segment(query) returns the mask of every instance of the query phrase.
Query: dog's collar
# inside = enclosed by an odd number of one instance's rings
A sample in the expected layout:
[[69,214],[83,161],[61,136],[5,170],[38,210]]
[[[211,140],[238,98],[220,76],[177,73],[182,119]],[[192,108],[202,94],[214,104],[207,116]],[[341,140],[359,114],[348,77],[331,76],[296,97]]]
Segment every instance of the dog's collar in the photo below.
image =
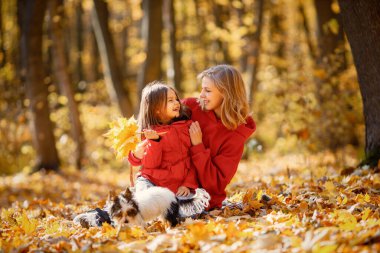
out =
[[110,224],[111,224],[111,220],[109,215],[108,212],[104,211],[103,210],[99,208],[95,208],[95,212],[96,211],[98,216],[98,220],[101,224],[105,222],[109,223]]

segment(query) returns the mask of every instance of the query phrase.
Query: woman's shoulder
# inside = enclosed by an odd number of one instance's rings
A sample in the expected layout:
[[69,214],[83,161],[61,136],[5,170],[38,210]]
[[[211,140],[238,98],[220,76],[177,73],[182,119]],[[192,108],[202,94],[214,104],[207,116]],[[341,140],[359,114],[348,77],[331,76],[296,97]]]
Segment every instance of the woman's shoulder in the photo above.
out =
[[241,124],[236,130],[235,128],[235,132],[239,134],[240,135],[242,135],[245,139],[249,137],[255,132],[256,128],[256,124],[251,115],[246,118],[246,122],[245,124]]

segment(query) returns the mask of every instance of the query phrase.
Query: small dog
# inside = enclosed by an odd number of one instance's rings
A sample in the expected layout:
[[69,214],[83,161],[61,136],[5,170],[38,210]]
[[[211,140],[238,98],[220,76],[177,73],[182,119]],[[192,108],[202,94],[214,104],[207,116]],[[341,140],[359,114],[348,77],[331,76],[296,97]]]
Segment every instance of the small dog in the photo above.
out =
[[159,217],[168,222],[173,227],[179,223],[181,217],[189,217],[203,212],[209,206],[210,195],[204,189],[196,188],[195,195],[191,198],[187,199],[177,198],[173,192],[166,188],[154,186],[142,191],[137,192],[133,192],[128,188],[117,196],[114,192],[110,192],[107,202],[103,210],[100,209],[81,214],[75,217],[74,223],[79,224],[83,227],[98,226],[105,222],[118,226],[119,233],[122,224],[137,225],[145,227],[147,222]]

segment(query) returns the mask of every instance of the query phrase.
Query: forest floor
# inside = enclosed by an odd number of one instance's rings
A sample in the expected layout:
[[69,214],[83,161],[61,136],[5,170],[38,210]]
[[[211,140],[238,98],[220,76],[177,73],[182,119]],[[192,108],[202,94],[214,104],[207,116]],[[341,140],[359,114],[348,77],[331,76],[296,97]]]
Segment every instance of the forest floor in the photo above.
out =
[[116,229],[107,224],[89,229],[81,228],[71,221],[76,214],[104,205],[109,190],[120,191],[129,184],[129,171],[99,170],[90,169],[79,172],[69,168],[63,168],[61,173],[36,173],[31,175],[19,174],[0,178],[0,203],[1,209],[0,252],[199,252],[380,252],[380,175],[374,169],[349,167],[357,162],[347,151],[342,155],[336,155],[326,152],[315,155],[258,156],[247,161],[242,161],[236,175],[228,188],[228,195],[231,202],[243,202],[242,209],[234,208],[214,211],[202,219],[188,219],[177,227],[169,229],[159,221],[152,221],[146,229],[138,227],[124,227],[117,237]]

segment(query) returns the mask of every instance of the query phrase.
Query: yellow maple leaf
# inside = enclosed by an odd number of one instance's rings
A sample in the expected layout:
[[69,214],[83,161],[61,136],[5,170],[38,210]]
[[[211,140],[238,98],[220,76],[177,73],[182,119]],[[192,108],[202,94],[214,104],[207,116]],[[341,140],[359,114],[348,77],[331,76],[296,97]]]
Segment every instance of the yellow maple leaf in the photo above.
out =
[[335,186],[333,182],[329,181],[327,181],[324,185],[326,189],[329,193],[331,193],[335,192]]
[[339,228],[347,231],[351,231],[355,230],[357,225],[357,221],[355,217],[351,213],[346,210],[336,210],[334,213],[336,217],[337,221],[339,225]]
[[109,224],[107,223],[103,223],[101,228],[102,236],[108,238],[116,236],[117,232],[117,230]]
[[136,121],[133,116],[128,119],[123,117],[119,118],[109,124],[110,130],[104,135],[111,143],[111,148],[115,151],[117,159],[122,159],[126,157],[130,151],[134,149],[140,140],[140,139],[137,135],[138,126]]
[[322,245],[318,243],[319,244],[317,244],[312,248],[312,252],[319,253],[325,253],[336,252],[336,250],[338,246],[339,245],[334,244],[326,245]]
[[367,208],[365,208],[362,213],[362,220],[365,220],[363,221],[367,220],[371,212],[371,209]]
[[37,223],[38,223],[36,219],[29,219],[25,211],[23,211],[22,215],[16,218],[17,222],[24,231],[27,234],[31,234],[35,231],[37,227]]
[[260,209],[264,204],[263,204],[256,200],[252,200],[248,202],[249,206],[251,210],[254,209],[252,210],[256,209]]

